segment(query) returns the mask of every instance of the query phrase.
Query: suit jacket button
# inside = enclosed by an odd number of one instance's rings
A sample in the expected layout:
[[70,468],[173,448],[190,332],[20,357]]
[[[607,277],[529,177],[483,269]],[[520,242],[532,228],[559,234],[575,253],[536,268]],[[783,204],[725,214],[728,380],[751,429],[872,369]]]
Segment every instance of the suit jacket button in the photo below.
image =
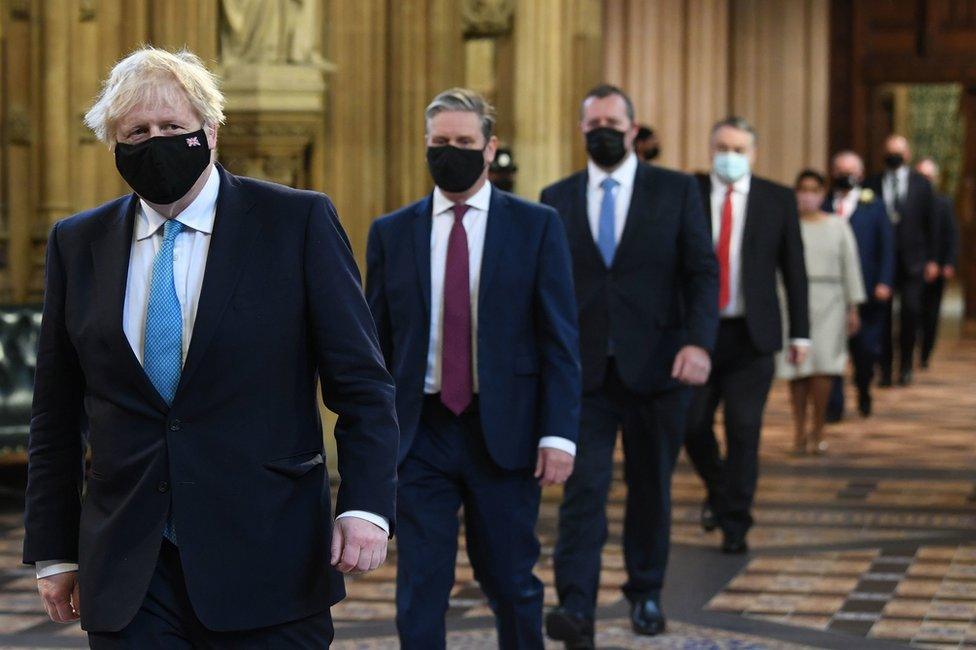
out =
[[169,488],[169,484],[166,481],[162,481],[158,483],[157,488],[160,493],[164,493],[168,492]]
[[181,423],[179,419],[176,419],[172,420],[169,426],[170,431],[180,431],[181,429]]

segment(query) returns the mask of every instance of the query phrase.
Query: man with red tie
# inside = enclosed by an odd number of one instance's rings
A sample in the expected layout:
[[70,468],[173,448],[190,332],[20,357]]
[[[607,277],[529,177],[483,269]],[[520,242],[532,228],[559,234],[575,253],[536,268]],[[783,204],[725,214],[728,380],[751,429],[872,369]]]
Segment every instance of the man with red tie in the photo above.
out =
[[543,584],[532,574],[541,550],[534,531],[542,486],[563,483],[573,468],[579,424],[580,378],[579,348],[569,249],[562,223],[555,210],[517,198],[492,186],[486,178],[497,147],[494,110],[477,92],[455,88],[439,94],[426,109],[427,162],[436,187],[432,194],[374,222],[367,245],[367,298],[373,312],[386,362],[397,383],[397,413],[401,432],[398,497],[397,625],[402,649],[434,650],[445,647],[445,615],[454,581],[459,511],[463,505],[467,549],[474,573],[496,615],[500,648],[542,649]]
[[[711,215],[708,221],[719,262],[719,302],[720,324],[710,379],[692,398],[685,447],[709,494],[702,510],[702,525],[708,531],[719,525],[723,531],[723,553],[746,553],[746,535],[752,523],[751,510],[758,477],[758,451],[764,408],[774,373],[774,353],[783,346],[783,327],[777,290],[777,270],[781,273],[786,294],[790,359],[801,364],[809,347],[807,282],[796,200],[791,189],[750,174],[756,153],[756,133],[743,118],[731,117],[717,123],[712,130],[710,144],[713,163],[711,174],[699,176],[703,200]],[[727,454],[722,460],[714,432],[715,412],[723,403]]]

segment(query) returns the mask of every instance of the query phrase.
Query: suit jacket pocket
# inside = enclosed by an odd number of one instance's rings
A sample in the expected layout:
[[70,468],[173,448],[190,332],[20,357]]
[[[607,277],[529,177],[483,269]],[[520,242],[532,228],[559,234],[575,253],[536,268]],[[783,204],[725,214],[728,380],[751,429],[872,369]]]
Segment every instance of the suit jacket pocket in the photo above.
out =
[[264,464],[265,468],[270,470],[292,478],[298,478],[303,476],[316,467],[324,463],[324,459],[322,453],[318,452],[310,452],[286,458],[270,461]]
[[514,375],[535,375],[539,374],[539,365],[538,358],[534,355],[522,355],[515,358]]

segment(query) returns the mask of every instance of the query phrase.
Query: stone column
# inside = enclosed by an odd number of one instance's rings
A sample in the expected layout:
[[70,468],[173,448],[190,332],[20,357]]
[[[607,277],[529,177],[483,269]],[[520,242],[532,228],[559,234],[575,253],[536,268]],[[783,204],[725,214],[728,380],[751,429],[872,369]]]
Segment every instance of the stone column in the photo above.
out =
[[578,128],[578,106],[586,91],[601,80],[603,72],[602,37],[602,3],[598,0],[520,0],[516,6],[514,25],[515,97],[515,143],[518,153],[518,183],[520,194],[536,199],[541,188],[585,164],[585,154]]

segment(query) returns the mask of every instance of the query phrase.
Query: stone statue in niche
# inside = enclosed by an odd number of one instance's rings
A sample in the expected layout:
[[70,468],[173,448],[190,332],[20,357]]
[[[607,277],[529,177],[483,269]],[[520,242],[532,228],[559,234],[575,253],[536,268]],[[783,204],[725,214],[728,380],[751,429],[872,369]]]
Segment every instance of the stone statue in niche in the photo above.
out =
[[315,67],[325,70],[330,67],[318,51],[316,30],[319,26],[317,19],[319,0],[221,0],[220,53],[223,66],[245,65],[291,65]]

